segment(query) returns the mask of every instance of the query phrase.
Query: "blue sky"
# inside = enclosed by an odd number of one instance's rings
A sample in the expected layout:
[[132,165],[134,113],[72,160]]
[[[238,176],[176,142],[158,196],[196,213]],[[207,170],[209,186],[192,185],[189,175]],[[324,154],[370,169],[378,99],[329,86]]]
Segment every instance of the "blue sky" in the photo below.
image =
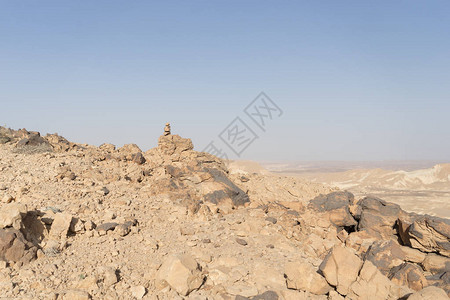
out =
[[136,143],[144,150],[155,146],[166,122],[172,122],[173,133],[192,138],[197,150],[202,150],[212,139],[231,156],[231,152],[216,136],[237,116],[246,117],[242,110],[263,90],[283,109],[283,116],[268,123],[266,132],[255,130],[259,137],[242,155],[243,159],[266,160],[450,160],[450,1],[274,1],[4,1],[0,2],[0,123],[7,126],[60,134],[76,142],[95,144],[109,142],[120,146],[126,143]]

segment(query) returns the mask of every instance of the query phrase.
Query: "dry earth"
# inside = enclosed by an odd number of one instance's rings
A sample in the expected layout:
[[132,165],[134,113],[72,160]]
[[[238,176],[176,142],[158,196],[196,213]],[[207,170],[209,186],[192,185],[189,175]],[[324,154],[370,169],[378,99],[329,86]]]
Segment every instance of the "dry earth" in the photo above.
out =
[[160,136],[157,147],[144,152],[135,145],[126,145],[116,150],[115,145],[104,144],[99,147],[72,143],[57,135],[41,137],[40,133],[0,128],[0,283],[0,299],[314,299],[447,299],[450,292],[450,220],[406,213],[398,206],[373,197],[355,198],[352,194],[299,178],[249,172],[232,165],[228,166],[221,160],[209,154],[193,151],[192,142],[177,135]]
[[450,164],[442,163],[429,167],[430,162],[416,162],[382,163],[382,167],[375,167],[376,163],[361,163],[357,164],[332,162],[323,162],[313,165],[306,163],[294,165],[290,164],[269,164],[265,165],[274,173],[297,177],[350,191],[357,196],[373,195],[398,204],[407,211],[438,216],[450,219]]

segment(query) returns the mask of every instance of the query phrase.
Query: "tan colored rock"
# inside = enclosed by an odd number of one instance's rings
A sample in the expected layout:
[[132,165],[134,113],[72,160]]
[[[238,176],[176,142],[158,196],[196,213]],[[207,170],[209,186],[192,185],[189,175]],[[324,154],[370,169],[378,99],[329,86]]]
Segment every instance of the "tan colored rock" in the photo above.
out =
[[313,266],[306,262],[291,262],[285,265],[286,284],[288,288],[293,289],[310,292],[317,295],[322,295],[327,294],[331,290],[330,286],[324,278],[319,274],[317,272]]
[[131,293],[134,298],[138,299],[142,299],[146,293],[146,290],[144,286],[135,286],[130,288],[131,292]]
[[71,291],[67,291],[62,298],[64,300],[87,300],[91,299],[91,296],[87,292],[79,290],[69,290]]
[[71,225],[72,219],[72,215],[65,213],[57,213],[52,223],[49,235],[50,235],[50,239],[58,240],[62,238],[65,238]]
[[164,136],[167,136],[171,134],[171,130],[170,123],[166,123],[164,130]]
[[197,262],[190,255],[184,254],[185,255],[173,256],[168,257],[161,266],[156,275],[156,279],[160,286],[164,286],[164,281],[180,294],[185,296],[194,290],[198,289],[203,283],[204,277]]
[[103,284],[107,287],[109,287],[117,283],[118,281],[117,275],[115,269],[110,267],[104,267],[103,269],[102,267]]
[[450,258],[446,257],[434,253],[430,253],[428,254],[427,254],[422,264],[425,270],[433,273],[437,273],[445,270],[450,272]]
[[0,207],[0,229],[8,227],[12,227],[16,229],[20,229],[21,228],[22,216],[26,214],[27,210],[27,206],[25,204],[17,203],[8,203]]
[[398,285],[405,285],[414,290],[418,291],[422,289],[428,285],[427,279],[425,277],[421,268],[414,264],[409,263],[405,263],[396,267],[391,270],[388,277],[390,278],[392,282],[396,283]]
[[398,299],[407,294],[410,290],[400,288],[393,283],[385,276],[369,261],[365,261],[357,280],[351,284],[346,299],[353,300],[375,300]]
[[2,202],[5,203],[9,203],[13,201],[14,201],[14,197],[9,194],[5,194],[2,198]]
[[416,249],[409,247],[405,246],[401,246],[401,249],[405,256],[405,260],[411,262],[418,263],[422,263],[425,259],[426,258],[426,254]]
[[358,276],[359,271],[363,263],[362,260],[350,249],[339,245],[332,248],[319,267],[319,269],[329,284],[336,287],[336,290],[342,295],[346,295],[348,291],[349,286],[355,281]]
[[445,300],[449,299],[449,298],[444,290],[440,288],[434,286],[431,286],[427,287],[422,290],[412,294],[406,299],[410,300]]
[[329,293],[328,298],[328,300],[344,300],[344,297],[340,295],[340,294],[333,290],[332,289]]
[[373,243],[379,239],[370,234],[366,231],[359,231],[357,232],[353,232],[349,234],[345,241],[346,246],[355,250],[359,254],[365,254]]

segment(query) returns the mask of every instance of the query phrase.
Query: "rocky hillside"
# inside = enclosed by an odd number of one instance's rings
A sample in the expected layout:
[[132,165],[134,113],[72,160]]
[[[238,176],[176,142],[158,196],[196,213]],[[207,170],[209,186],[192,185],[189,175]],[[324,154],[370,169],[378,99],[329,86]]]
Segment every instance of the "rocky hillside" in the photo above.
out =
[[297,178],[245,172],[230,172],[225,162],[209,154],[194,151],[191,140],[170,134],[161,136],[157,147],[144,152],[135,145],[126,145],[117,149],[114,145],[104,144],[98,147],[72,143],[55,134],[42,136],[37,132],[0,128],[0,299],[267,299],[447,299],[450,292],[450,220],[408,213],[396,205],[374,197],[355,198],[352,194]]

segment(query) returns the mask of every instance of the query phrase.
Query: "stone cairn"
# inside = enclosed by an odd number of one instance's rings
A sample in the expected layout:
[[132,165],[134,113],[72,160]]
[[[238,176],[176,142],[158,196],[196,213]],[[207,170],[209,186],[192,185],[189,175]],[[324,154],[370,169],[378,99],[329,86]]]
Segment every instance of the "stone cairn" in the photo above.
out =
[[164,130],[164,136],[167,136],[171,134],[171,132],[170,123],[166,123]]

